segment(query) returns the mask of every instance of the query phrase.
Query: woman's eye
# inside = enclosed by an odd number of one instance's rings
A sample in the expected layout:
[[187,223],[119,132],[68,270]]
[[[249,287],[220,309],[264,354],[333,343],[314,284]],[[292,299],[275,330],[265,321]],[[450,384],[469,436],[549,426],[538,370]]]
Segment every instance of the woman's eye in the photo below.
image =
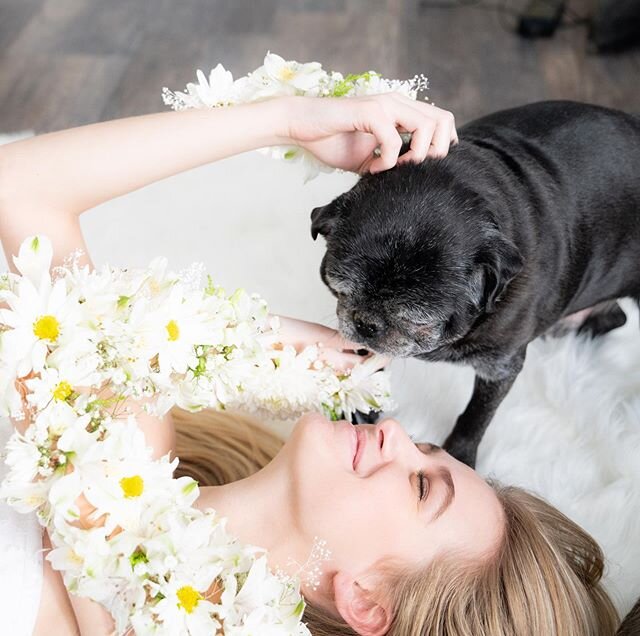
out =
[[429,491],[428,482],[425,475],[423,471],[418,472],[419,496],[419,500],[422,501],[425,499]]

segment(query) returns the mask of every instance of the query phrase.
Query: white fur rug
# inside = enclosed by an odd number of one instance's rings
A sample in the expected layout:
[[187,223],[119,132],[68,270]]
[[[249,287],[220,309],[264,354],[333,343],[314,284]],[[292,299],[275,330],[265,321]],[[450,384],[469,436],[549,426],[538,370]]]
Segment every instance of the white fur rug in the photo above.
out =
[[[634,303],[624,303],[630,317],[629,324],[596,341],[568,337],[535,342],[530,346],[524,370],[499,410],[480,447],[478,467],[481,472],[537,492],[585,527],[602,545],[609,560],[607,583],[621,611],[625,613],[640,594],[640,367],[640,328]],[[107,203],[82,216],[82,225],[95,264],[146,265],[155,255],[166,255],[176,270],[197,259],[229,289],[239,285],[262,294],[276,312],[334,324],[334,302],[319,279],[318,268],[324,249],[322,241],[313,244],[309,236],[309,213],[313,207],[324,204],[355,182],[351,175],[324,175],[305,186],[297,168],[250,153],[179,175]],[[391,364],[395,397],[400,406],[396,415],[416,437],[437,442],[443,440],[470,395],[474,373],[466,368],[399,360]],[[7,268],[0,254],[0,270]]]

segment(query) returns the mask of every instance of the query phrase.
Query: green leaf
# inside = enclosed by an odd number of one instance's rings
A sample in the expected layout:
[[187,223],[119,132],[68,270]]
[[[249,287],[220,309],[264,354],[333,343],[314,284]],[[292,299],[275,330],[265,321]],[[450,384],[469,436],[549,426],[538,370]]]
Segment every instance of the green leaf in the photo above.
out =
[[341,414],[337,412],[336,407],[332,407],[326,404],[323,404],[322,406],[325,413],[326,417],[332,421],[337,421],[340,419],[339,415]]
[[207,285],[205,288],[204,293],[207,295],[214,295],[216,292],[216,287],[210,274],[207,274]]
[[241,299],[246,292],[243,288],[239,288],[229,297],[229,301],[234,305]]
[[302,615],[303,612],[306,606],[305,600],[301,599],[294,610],[293,615],[297,617]]
[[37,251],[39,247],[39,237],[35,235],[31,243],[31,248],[33,251]]
[[198,362],[197,366],[193,369],[191,369],[194,376],[197,377],[201,376],[206,370],[206,355],[201,355],[203,356],[198,356]]
[[297,154],[297,150],[295,149],[289,149],[291,150],[286,151],[284,155],[284,159],[289,160],[295,158]]
[[129,559],[132,569],[139,563],[148,563],[148,558],[143,548],[139,546],[130,556]]
[[359,74],[349,74],[341,81],[334,86],[331,96],[338,97],[343,97],[349,93],[354,88],[357,81],[363,80],[367,82],[371,80],[372,77],[380,77],[382,74],[370,71]]
[[187,495],[193,491],[198,486],[198,482],[195,480],[193,480],[182,489],[183,493],[183,494]]
[[120,309],[126,306],[130,300],[130,296],[122,295],[118,298],[117,304],[117,308]]

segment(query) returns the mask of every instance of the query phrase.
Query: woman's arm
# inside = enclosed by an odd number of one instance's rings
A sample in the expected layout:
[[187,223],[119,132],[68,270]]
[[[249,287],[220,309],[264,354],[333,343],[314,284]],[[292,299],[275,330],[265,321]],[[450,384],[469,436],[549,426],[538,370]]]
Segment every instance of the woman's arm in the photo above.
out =
[[[446,154],[450,142],[456,138],[453,117],[446,111],[393,94],[362,98],[280,98],[228,108],[167,112],[103,122],[37,136],[0,147],[0,234],[9,265],[23,238],[34,233],[47,234],[53,242],[55,266],[78,247],[87,252],[77,219],[81,213],[106,201],[177,173],[239,153],[264,146],[293,143],[307,147],[324,161],[345,169],[378,171],[395,165],[402,144],[396,127],[413,132],[412,148],[402,160],[417,160]],[[372,152],[379,143],[382,156],[373,159]],[[91,264],[88,254],[82,262]]]
[[[160,113],[93,124],[34,137],[0,147],[0,234],[7,259],[12,267],[10,256],[17,253],[21,241],[30,234],[39,233],[48,235],[54,246],[54,265],[60,264],[65,257],[79,247],[87,254],[78,219],[81,213],[104,202],[174,174],[232,154],[278,141],[272,132],[274,125],[266,126],[272,105],[266,103],[213,111],[197,110]],[[91,264],[88,254],[83,262]]]

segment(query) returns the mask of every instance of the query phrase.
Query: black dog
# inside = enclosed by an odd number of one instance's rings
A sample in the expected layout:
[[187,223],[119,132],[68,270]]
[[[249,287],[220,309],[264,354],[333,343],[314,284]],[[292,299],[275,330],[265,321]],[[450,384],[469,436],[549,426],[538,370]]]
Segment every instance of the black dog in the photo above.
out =
[[342,334],[376,351],[398,356],[466,363],[477,371],[473,394],[444,447],[467,464],[474,465],[478,445],[488,424],[522,368],[528,343],[566,317],[580,311],[581,330],[596,336],[625,323],[625,316],[615,299],[629,295],[640,302],[640,117],[586,104],[560,101],[533,104],[492,114],[468,124],[459,131],[460,143],[443,159],[403,165],[374,176],[365,176],[349,191],[312,214],[312,236],[325,235],[328,248],[321,265],[321,277],[338,300],[337,308]]

